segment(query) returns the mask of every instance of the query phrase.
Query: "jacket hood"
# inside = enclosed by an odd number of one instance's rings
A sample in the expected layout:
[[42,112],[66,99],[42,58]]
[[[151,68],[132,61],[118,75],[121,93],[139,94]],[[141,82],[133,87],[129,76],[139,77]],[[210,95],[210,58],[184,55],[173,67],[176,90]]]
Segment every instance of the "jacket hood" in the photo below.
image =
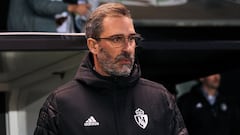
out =
[[76,80],[87,85],[91,87],[106,89],[114,89],[112,88],[122,89],[134,86],[138,81],[141,75],[141,72],[139,64],[138,64],[135,59],[135,63],[134,66],[130,75],[126,77],[116,76],[103,76],[98,73],[94,70],[93,69],[93,57],[91,53],[89,52],[86,56],[81,63],[79,68],[75,77]]

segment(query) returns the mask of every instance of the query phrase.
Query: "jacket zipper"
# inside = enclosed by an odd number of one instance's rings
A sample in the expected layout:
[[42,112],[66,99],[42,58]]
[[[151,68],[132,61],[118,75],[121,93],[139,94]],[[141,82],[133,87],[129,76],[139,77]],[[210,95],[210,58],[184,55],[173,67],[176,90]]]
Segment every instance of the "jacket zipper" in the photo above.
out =
[[114,113],[115,127],[116,131],[116,135],[120,135],[119,130],[119,123],[118,118],[119,120],[118,116],[119,117],[118,111],[118,107],[117,94],[117,89],[115,85],[113,92],[113,103],[114,107],[112,108],[114,108],[114,112],[112,113]]

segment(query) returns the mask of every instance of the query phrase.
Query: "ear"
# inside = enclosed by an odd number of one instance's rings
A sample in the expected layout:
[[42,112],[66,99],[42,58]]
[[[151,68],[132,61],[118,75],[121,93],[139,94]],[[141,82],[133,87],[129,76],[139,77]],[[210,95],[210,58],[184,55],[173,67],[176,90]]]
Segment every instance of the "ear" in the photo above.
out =
[[92,38],[88,38],[87,40],[87,44],[90,52],[94,54],[96,54],[98,50],[98,44],[96,40]]

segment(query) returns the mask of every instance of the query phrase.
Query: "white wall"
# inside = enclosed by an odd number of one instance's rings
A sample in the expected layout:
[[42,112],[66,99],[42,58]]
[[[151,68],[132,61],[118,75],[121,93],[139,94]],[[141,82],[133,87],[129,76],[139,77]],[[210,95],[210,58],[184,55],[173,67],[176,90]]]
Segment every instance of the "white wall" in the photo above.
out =
[[[33,135],[34,129],[35,129],[39,111],[43,103],[51,91],[57,87],[65,83],[73,78],[76,72],[81,60],[85,53],[80,53],[79,55],[75,55],[71,58],[56,62],[56,63],[35,72],[22,77],[17,80],[14,80],[11,84],[9,89],[8,106],[7,118],[6,124],[7,122],[7,135]],[[53,75],[52,73],[57,71],[65,71],[65,77],[61,79],[59,75]]]
[[178,94],[177,93],[177,98],[178,98],[187,92],[189,92],[191,90],[192,86],[193,86],[198,83],[197,82],[196,80],[191,80],[193,81],[190,81],[179,84],[176,85],[176,89]]
[[[63,80],[62,80],[58,77],[53,77],[42,81],[35,85],[34,85],[27,90],[32,91],[28,93],[33,93],[34,90],[41,91],[41,88],[43,86],[49,87],[47,88],[42,88],[46,92],[40,99],[32,101],[34,100],[31,98],[27,98],[31,100],[29,100],[24,103],[26,103],[24,107],[22,109],[26,114],[26,115],[25,119],[20,120],[22,121],[26,120],[26,125],[27,129],[26,134],[19,134],[22,135],[33,135],[34,130],[36,126],[37,119],[39,112],[40,108],[49,94],[53,90],[57,87],[65,83],[73,78],[75,74],[75,69],[71,69],[73,70],[68,71],[65,76]],[[46,89],[48,89],[48,91],[45,90]],[[30,94],[29,97],[31,96]]]

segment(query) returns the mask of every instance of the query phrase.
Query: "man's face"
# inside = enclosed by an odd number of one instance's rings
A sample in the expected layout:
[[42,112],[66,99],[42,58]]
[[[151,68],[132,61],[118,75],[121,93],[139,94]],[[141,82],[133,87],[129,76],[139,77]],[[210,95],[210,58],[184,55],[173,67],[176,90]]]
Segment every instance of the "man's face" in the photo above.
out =
[[221,78],[220,74],[213,74],[215,75],[211,75],[201,79],[201,80],[203,84],[204,85],[208,87],[213,89],[217,89],[219,87]]
[[[99,66],[100,70],[102,70],[106,75],[111,76],[111,75],[118,76],[127,76],[130,74],[133,67],[135,54],[135,49],[136,45],[135,41],[133,42],[126,40],[130,37],[135,34],[135,30],[133,24],[132,19],[131,19],[127,17],[106,17],[103,21],[103,32],[101,33],[99,38],[105,38],[114,37],[117,42],[114,42],[110,40],[104,39],[100,39],[98,42],[99,47],[98,51],[96,55],[97,63]],[[121,43],[119,45],[119,37],[125,37],[125,40]]]

